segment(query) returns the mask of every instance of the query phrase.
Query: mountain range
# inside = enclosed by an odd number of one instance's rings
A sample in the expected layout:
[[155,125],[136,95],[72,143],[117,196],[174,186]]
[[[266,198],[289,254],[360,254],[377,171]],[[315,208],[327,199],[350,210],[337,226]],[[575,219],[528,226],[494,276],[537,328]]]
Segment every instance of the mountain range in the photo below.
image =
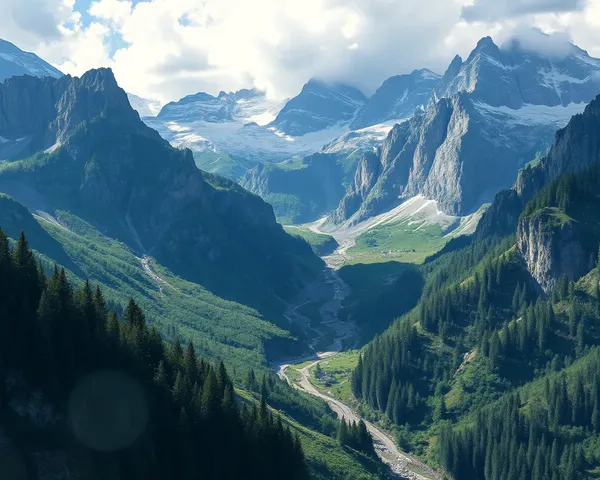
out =
[[556,130],[564,125],[600,92],[600,60],[592,58],[584,51],[574,46],[565,58],[553,59],[531,51],[516,41],[500,48],[487,36],[480,41],[465,61],[456,56],[434,90],[429,105],[424,113],[394,127],[381,147],[375,152],[367,152],[359,163],[353,183],[330,220],[332,226],[346,222],[357,223],[393,207],[416,194],[436,201],[439,209],[452,215],[466,215],[474,212],[483,204],[492,200],[495,192],[511,185],[518,170],[547,148]]
[[599,341],[600,263],[598,259],[600,163],[600,94],[558,131],[548,151],[520,170],[512,188],[498,193],[473,236],[451,241],[440,253],[428,259],[420,270],[427,281],[417,307],[397,319],[387,330],[363,348],[352,374],[341,378],[339,382],[351,381],[355,398],[404,431],[401,441],[408,449],[436,462],[455,479],[529,478],[538,480],[547,479],[595,478],[598,465],[597,446],[592,447],[600,427],[600,407],[597,394],[600,371]]
[[[223,173],[236,180],[241,179],[247,171],[259,164],[279,162],[321,151],[325,153],[351,153],[357,149],[364,151],[379,145],[394,123],[409,118],[416,112],[424,110],[439,77],[429,70],[420,70],[407,75],[392,77],[369,99],[356,87],[313,79],[306,83],[298,95],[288,100],[281,101],[269,99],[265,93],[253,89],[227,93],[221,92],[217,97],[201,92],[165,105],[156,116],[144,116],[144,121],[158,131],[175,146],[190,148],[194,153],[198,166],[214,173]],[[134,97],[134,101],[144,113],[150,112]]]
[[[138,113],[131,108],[126,94],[117,84],[110,69],[91,70],[80,78],[65,76],[58,78],[12,77],[0,85],[0,107],[3,113],[0,123],[0,135],[3,139],[0,156],[5,161],[0,166],[0,190],[20,201],[32,211],[54,216],[57,211],[67,211],[94,225],[106,235],[118,239],[140,253],[150,254],[179,275],[199,283],[223,296],[253,302],[251,291],[257,288],[269,295],[284,297],[296,288],[294,283],[319,262],[305,243],[287,235],[275,221],[271,207],[258,197],[245,191],[231,181],[205,173],[197,169],[190,151],[176,150],[140,120]],[[239,271],[237,286],[224,272],[230,269]],[[281,275],[289,279],[283,283]]]

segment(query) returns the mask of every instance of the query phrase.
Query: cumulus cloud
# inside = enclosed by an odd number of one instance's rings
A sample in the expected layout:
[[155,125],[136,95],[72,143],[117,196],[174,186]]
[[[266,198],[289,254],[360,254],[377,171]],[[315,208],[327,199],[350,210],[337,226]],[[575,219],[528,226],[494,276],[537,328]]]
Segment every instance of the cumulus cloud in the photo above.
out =
[[499,36],[501,47],[507,47],[517,42],[522,49],[533,51],[548,57],[564,58],[573,52],[575,48],[571,36],[568,32],[558,32],[551,34],[547,34],[538,29],[522,23],[512,29],[504,32]]
[[462,10],[462,17],[467,21],[496,21],[514,17],[532,14],[546,13],[567,12],[582,10],[585,6],[586,0],[501,0],[475,0],[474,4],[464,6]]
[[[85,2],[70,0],[35,0],[37,8],[23,9],[24,0],[0,0],[11,14],[0,16],[0,35],[21,47],[32,50],[67,73],[79,75],[91,67],[106,66],[113,68],[119,82],[125,89],[140,96],[168,101],[199,91],[214,93],[256,86],[279,98],[295,95],[310,78],[353,84],[369,94],[387,77],[425,67],[442,73],[455,53],[466,56],[482,36],[492,35],[497,42],[519,29],[519,22],[540,27],[546,32],[568,32],[585,48],[600,49],[600,0],[589,0],[582,11],[582,0],[505,0],[398,0],[148,0],[88,0],[86,11],[77,11]],[[558,50],[557,38],[538,38],[525,32],[520,35],[528,48]],[[39,11],[51,12],[45,19],[40,19]]]
[[27,1],[17,0],[2,0],[0,20],[0,30],[2,37],[13,38],[21,43],[26,48],[32,48],[39,45],[40,41],[50,42],[60,40],[62,34],[60,29],[62,25],[75,19],[70,0],[31,0]]
[[91,4],[88,11],[94,17],[105,20],[110,23],[112,27],[120,28],[129,16],[131,12],[133,5],[132,1],[126,0],[103,0],[99,1],[96,1]]
[[250,86],[264,89],[278,97],[294,95],[310,77],[355,84],[367,92],[373,91],[386,77],[425,66],[439,70],[446,68],[447,58],[440,55],[444,39],[460,15],[461,4],[444,0],[426,0],[431,8],[423,8],[423,1],[389,0],[262,0],[251,2],[239,0],[208,0],[201,2],[187,0],[155,0],[135,5],[120,31],[127,45],[114,54],[115,71],[120,79],[133,79],[130,88],[146,89],[145,95],[180,96],[196,81],[196,90],[209,90],[212,85],[221,85],[212,92]]

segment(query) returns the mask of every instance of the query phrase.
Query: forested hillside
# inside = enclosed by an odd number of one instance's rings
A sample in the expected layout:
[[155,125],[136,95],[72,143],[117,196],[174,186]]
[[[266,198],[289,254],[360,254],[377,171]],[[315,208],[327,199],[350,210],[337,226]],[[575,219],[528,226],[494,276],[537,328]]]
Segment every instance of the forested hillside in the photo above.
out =
[[197,359],[193,343],[165,345],[154,328],[147,327],[143,310],[131,299],[121,316],[108,310],[102,291],[87,282],[77,290],[68,282],[65,271],[55,268],[47,274],[47,266],[37,262],[22,234],[12,249],[5,234],[0,231],[0,426],[2,433],[0,448],[0,478],[63,478],[64,471],[72,478],[102,479],[275,478],[307,478],[307,471],[299,441],[268,408],[265,402],[240,404],[224,366]]
[[[479,238],[466,247],[441,255],[425,264],[426,285],[421,303],[365,348],[352,377],[353,392],[375,416],[394,425],[401,445],[438,463],[456,479],[564,479],[585,478],[600,465],[600,397],[598,391],[600,383],[600,299],[598,257],[599,241],[597,212],[600,207],[600,168],[597,164],[582,172],[563,175],[540,191],[525,207],[515,236]],[[536,272],[545,260],[551,265],[543,271],[556,281],[543,283]],[[536,230],[529,226],[533,217],[539,219]],[[567,265],[581,265],[580,271],[574,273]]]

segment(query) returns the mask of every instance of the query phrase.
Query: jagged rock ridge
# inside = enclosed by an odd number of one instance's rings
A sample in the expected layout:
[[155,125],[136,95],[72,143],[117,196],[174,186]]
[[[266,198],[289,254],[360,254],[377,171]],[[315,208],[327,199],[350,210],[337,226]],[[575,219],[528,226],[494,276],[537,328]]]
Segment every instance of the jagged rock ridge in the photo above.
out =
[[350,221],[356,223],[392,207],[407,198],[419,194],[436,201],[444,212],[455,215],[464,215],[474,212],[484,203],[493,200],[494,193],[511,185],[518,170],[551,142],[555,131],[564,126],[573,115],[582,111],[586,103],[600,91],[600,62],[573,45],[571,54],[559,61],[525,50],[519,43],[512,43],[505,49],[498,48],[489,37],[480,41],[465,63],[458,56],[453,60],[444,76],[434,90],[434,99],[424,114],[394,127],[377,153],[378,163],[368,157],[361,167],[376,166],[368,177],[375,179],[366,191],[364,184],[352,184],[330,222],[334,224]]

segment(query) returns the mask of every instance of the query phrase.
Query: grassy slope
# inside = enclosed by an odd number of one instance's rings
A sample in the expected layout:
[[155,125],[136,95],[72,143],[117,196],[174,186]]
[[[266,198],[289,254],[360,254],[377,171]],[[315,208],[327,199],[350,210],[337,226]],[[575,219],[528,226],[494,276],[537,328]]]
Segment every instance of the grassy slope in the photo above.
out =
[[168,339],[178,335],[193,341],[202,355],[224,359],[230,368],[243,373],[250,367],[266,367],[263,343],[269,339],[288,338],[289,334],[262,318],[259,313],[249,307],[221,299],[198,285],[178,278],[151,260],[152,269],[169,284],[162,284],[162,294],[157,282],[145,273],[140,260],[124,244],[104,236],[88,224],[70,214],[62,213],[58,219],[68,230],[44,220],[39,220],[41,226],[62,245],[67,255],[83,274],[93,282],[102,284],[107,297],[123,304],[131,297],[135,298],[147,314],[149,321],[153,322]]
[[212,173],[222,175],[233,180],[241,178],[244,174],[252,165],[246,163],[246,162],[235,159],[225,153],[219,153],[208,150],[194,153],[194,160],[196,164],[201,170]]
[[285,231],[291,235],[297,236],[302,238],[308,242],[316,253],[320,255],[327,255],[331,253],[336,249],[338,245],[334,238],[331,235],[315,233],[306,226],[284,226]]
[[424,259],[440,250],[446,243],[441,227],[437,224],[429,225],[419,223],[411,225],[409,220],[377,226],[359,236],[356,240],[356,245],[348,250],[348,254],[353,257],[352,263],[370,263],[386,261],[399,261],[411,263],[422,263]]
[[341,353],[329,359],[324,360],[319,364],[320,368],[320,372],[315,369],[311,369],[311,383],[319,390],[341,401],[346,404],[352,405],[357,403],[352,393],[350,378],[352,372],[356,366],[358,361],[359,352],[355,350],[349,350]]
[[[69,214],[61,213],[57,218],[67,229],[39,217],[38,222],[43,231],[63,247],[68,259],[80,270],[80,274],[102,285],[107,298],[123,305],[132,296],[140,303],[152,324],[158,327],[167,338],[172,338],[175,334],[195,342],[199,354],[212,358],[221,358],[226,362],[231,373],[239,379],[245,378],[248,367],[266,368],[262,343],[272,338],[288,338],[287,333],[261,318],[259,314],[251,308],[218,298],[198,285],[178,278],[152,260],[150,262],[152,270],[168,283],[160,286],[144,271],[140,260],[122,243],[104,236],[87,223]],[[283,413],[285,421],[299,434],[313,478],[322,479],[346,479],[365,480],[378,478],[380,464],[355,451],[340,447],[334,439],[300,423],[287,413]],[[252,397],[248,392],[239,391],[241,398]],[[70,273],[70,277],[75,281],[81,281],[80,276]],[[309,396],[306,401],[325,404]],[[53,262],[48,256],[40,255],[48,262]],[[45,250],[47,242],[39,247]]]

